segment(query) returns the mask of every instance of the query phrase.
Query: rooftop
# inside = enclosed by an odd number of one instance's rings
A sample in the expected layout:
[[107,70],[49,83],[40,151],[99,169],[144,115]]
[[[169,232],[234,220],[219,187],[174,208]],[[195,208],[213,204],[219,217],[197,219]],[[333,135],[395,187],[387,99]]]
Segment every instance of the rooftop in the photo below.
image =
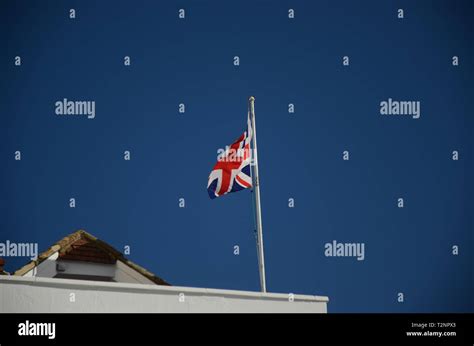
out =
[[54,254],[58,252],[58,259],[62,260],[106,264],[114,264],[119,261],[141,274],[153,282],[158,285],[171,285],[166,281],[126,258],[123,254],[108,244],[83,230],[79,230],[61,239],[47,250],[41,253],[36,260],[33,260],[21,268],[14,272],[13,276],[22,276],[36,267]]

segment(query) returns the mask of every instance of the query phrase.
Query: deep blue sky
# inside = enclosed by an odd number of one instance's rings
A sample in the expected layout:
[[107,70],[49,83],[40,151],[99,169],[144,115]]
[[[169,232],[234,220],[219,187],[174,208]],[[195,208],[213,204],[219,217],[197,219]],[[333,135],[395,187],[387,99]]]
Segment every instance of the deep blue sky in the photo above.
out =
[[[67,234],[82,228],[123,251],[123,245],[131,245],[131,259],[175,285],[247,290],[259,290],[256,248],[253,233],[251,198],[249,190],[210,200],[206,191],[207,179],[219,149],[237,139],[246,125],[247,97],[255,95],[268,290],[330,296],[329,312],[473,312],[473,148],[472,144],[473,126],[473,1],[176,1],[2,1],[0,8],[0,241],[38,242],[41,252]],[[54,102],[64,99],[96,101],[96,119],[55,116]],[[379,103],[390,98],[397,100],[421,101],[421,119],[379,115]],[[365,243],[365,260],[324,257],[324,244],[332,241]],[[28,261],[24,258],[7,258],[7,270],[13,271]],[[177,9],[186,9],[186,20],[178,20]],[[341,66],[343,55],[350,56],[350,67]],[[406,302],[397,304],[397,292],[404,292]],[[296,19],[287,19],[288,8],[295,8]],[[287,103],[295,103],[296,114],[288,114]],[[451,161],[452,150],[459,150],[460,161]],[[458,257],[451,254],[452,244],[461,247]],[[131,150],[132,160],[123,160],[123,150]],[[460,66],[451,66],[452,55],[459,56]],[[180,102],[186,103],[186,114],[177,113]],[[14,161],[14,151],[22,150],[22,161]],[[67,205],[72,196],[78,201],[75,210]],[[69,9],[76,8],[76,20],[68,19]],[[397,19],[397,8],[404,8],[405,19]],[[350,161],[342,161],[343,150],[350,150]],[[177,207],[180,196],[186,199],[186,209]],[[22,67],[13,66],[16,55],[22,57]],[[131,56],[131,67],[122,65],[125,55]],[[405,208],[397,208],[398,197],[405,198]],[[241,66],[233,66],[233,56],[239,55]],[[295,209],[288,208],[288,198],[295,198]],[[233,256],[233,246],[240,245],[240,256]]]

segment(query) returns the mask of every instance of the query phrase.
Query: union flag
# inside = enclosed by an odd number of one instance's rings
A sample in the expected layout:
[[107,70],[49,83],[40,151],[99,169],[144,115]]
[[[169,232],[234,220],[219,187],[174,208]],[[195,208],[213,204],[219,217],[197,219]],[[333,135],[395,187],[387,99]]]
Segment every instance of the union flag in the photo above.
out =
[[218,160],[210,174],[208,180],[208,192],[211,199],[233,192],[239,191],[248,188],[252,187],[251,168],[251,161],[252,157],[250,148],[250,144],[252,139],[252,129],[249,115],[247,121],[247,130],[233,143],[220,153]]

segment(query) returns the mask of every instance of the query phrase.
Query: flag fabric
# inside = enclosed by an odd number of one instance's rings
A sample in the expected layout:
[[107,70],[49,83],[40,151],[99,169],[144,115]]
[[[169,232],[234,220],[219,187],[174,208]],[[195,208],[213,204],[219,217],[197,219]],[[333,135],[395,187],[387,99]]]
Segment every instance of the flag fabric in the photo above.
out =
[[233,143],[220,153],[218,160],[210,174],[208,180],[208,192],[211,199],[233,192],[239,191],[248,188],[252,187],[251,168],[251,154],[250,145],[252,138],[252,128],[249,115],[247,121],[247,130]]

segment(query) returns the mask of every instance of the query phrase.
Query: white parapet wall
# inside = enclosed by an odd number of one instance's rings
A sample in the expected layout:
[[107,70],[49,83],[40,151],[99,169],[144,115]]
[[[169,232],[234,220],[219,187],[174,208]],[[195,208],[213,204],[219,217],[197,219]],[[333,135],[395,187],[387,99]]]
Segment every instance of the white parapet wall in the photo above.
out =
[[0,312],[13,313],[99,313],[108,312],[167,313],[242,313],[246,312],[257,313],[327,313],[328,297],[320,296],[242,291],[138,284],[90,281],[50,278],[10,276],[0,276]]

